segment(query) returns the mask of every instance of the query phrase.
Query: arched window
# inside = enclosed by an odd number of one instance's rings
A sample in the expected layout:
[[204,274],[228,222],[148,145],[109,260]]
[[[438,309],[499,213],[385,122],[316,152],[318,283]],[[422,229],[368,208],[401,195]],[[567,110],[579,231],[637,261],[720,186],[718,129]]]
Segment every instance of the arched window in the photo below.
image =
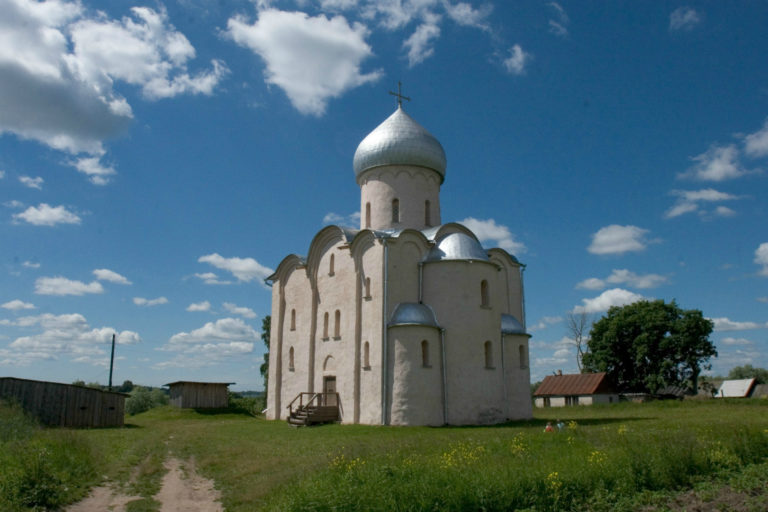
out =
[[489,307],[489,294],[488,283],[486,280],[482,280],[480,288],[481,298],[481,307]]
[[339,338],[340,336],[340,310],[336,310],[335,313],[335,322],[334,333],[334,337]]
[[369,342],[366,341],[364,344],[363,351],[363,368],[368,369],[370,368],[370,347]]
[[323,338],[328,338],[329,326],[329,313],[325,312],[324,316],[323,329]]
[[399,223],[400,221],[399,200],[397,199],[393,199],[392,202],[392,223]]
[[431,220],[431,214],[430,207],[431,205],[429,200],[425,200],[425,225],[429,227],[430,226],[432,225]]
[[491,341],[485,341],[484,346],[485,368],[492,369],[493,367],[492,346]]
[[528,366],[528,362],[526,350],[524,345],[521,344],[519,347],[519,352],[520,368],[525,370]]
[[294,348],[290,347],[289,351],[289,355],[288,370],[290,371],[294,371]]
[[333,254],[330,255],[329,270],[329,276],[333,276],[334,275],[335,261],[335,255]]
[[365,228],[366,228],[370,229],[371,225],[371,206],[370,202],[367,202],[365,206]]
[[371,282],[370,277],[366,277],[365,280],[365,296],[366,298],[370,298],[371,297],[370,286]]
[[296,313],[295,309],[292,309],[291,311],[290,330],[295,332],[296,328]]
[[422,362],[422,366],[426,368],[430,367],[429,356],[429,345],[427,340],[422,340],[421,344]]

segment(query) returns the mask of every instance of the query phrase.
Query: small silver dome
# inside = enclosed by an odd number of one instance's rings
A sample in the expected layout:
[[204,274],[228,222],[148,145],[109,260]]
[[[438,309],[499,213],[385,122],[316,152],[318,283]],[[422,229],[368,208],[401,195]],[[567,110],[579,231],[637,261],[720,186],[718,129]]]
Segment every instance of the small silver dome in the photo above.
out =
[[354,171],[356,176],[371,168],[386,165],[412,165],[425,167],[437,171],[444,180],[446,165],[446,157],[442,146],[438,140],[399,107],[395,112],[363,139],[355,153],[353,163]]
[[501,330],[502,334],[526,334],[525,328],[523,326],[514,316],[507,314],[501,314]]
[[467,260],[472,260],[489,261],[488,255],[477,240],[463,233],[455,233],[451,233],[440,239],[438,243],[431,249],[424,261]]
[[435,327],[439,328],[434,312],[428,305],[416,303],[399,303],[396,307],[389,322],[388,326],[419,325]]

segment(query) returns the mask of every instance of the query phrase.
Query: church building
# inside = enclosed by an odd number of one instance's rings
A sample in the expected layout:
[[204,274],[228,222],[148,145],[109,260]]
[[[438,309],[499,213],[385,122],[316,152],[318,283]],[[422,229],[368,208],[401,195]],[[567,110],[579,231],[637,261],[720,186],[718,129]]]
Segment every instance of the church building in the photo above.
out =
[[267,418],[286,419],[297,397],[321,392],[336,393],[342,423],[397,425],[466,425],[495,423],[532,417],[528,343],[530,335],[526,333],[522,273],[525,266],[502,248],[484,249],[470,229],[458,223],[441,223],[440,188],[446,177],[446,155],[440,142],[403,110],[400,97],[397,110],[360,142],[353,159],[354,176],[361,190],[359,229],[330,225],[317,232],[305,256],[288,255],[267,280],[272,284],[272,326],[270,342]]

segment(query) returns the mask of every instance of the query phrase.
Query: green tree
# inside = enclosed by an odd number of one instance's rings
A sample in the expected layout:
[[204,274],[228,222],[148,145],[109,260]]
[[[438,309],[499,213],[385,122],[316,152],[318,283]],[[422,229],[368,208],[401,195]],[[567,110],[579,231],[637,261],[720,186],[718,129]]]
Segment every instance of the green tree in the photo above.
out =
[[661,300],[641,301],[621,307],[611,307],[607,314],[593,325],[588,343],[589,352],[585,353],[582,361],[585,370],[594,372],[605,371],[620,391],[655,392],[666,385],[690,385],[693,390],[698,389],[698,377],[702,368],[710,369],[709,359],[718,353],[709,338],[713,328],[713,322],[703,317],[701,310],[682,310],[674,300],[668,304]]
[[260,367],[260,372],[264,380],[264,390],[265,398],[267,395],[269,366],[270,332],[271,334],[271,315],[266,315],[262,321],[262,332],[261,337],[266,347],[266,351],[264,355],[264,360]]
[[757,384],[764,384],[768,383],[768,370],[763,368],[755,367],[749,364],[742,366],[738,366],[731,369],[728,375],[727,379],[744,379],[755,378]]

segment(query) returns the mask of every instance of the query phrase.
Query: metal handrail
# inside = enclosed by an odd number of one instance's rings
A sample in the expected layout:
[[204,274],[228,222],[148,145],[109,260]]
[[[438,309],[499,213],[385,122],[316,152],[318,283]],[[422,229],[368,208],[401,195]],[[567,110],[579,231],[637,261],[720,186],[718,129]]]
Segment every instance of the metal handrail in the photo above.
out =
[[[322,402],[327,404],[327,399],[324,399],[329,395],[335,395],[336,401],[336,405],[339,409],[340,416],[343,416],[343,410],[338,392],[331,393],[325,392],[317,393],[319,392],[300,392],[285,408],[289,410],[289,414],[292,414],[294,410],[294,404],[298,399],[299,403],[297,407],[297,411],[310,406],[314,402],[317,400],[317,405],[320,406]],[[304,396],[309,395],[309,399],[304,404]]]

